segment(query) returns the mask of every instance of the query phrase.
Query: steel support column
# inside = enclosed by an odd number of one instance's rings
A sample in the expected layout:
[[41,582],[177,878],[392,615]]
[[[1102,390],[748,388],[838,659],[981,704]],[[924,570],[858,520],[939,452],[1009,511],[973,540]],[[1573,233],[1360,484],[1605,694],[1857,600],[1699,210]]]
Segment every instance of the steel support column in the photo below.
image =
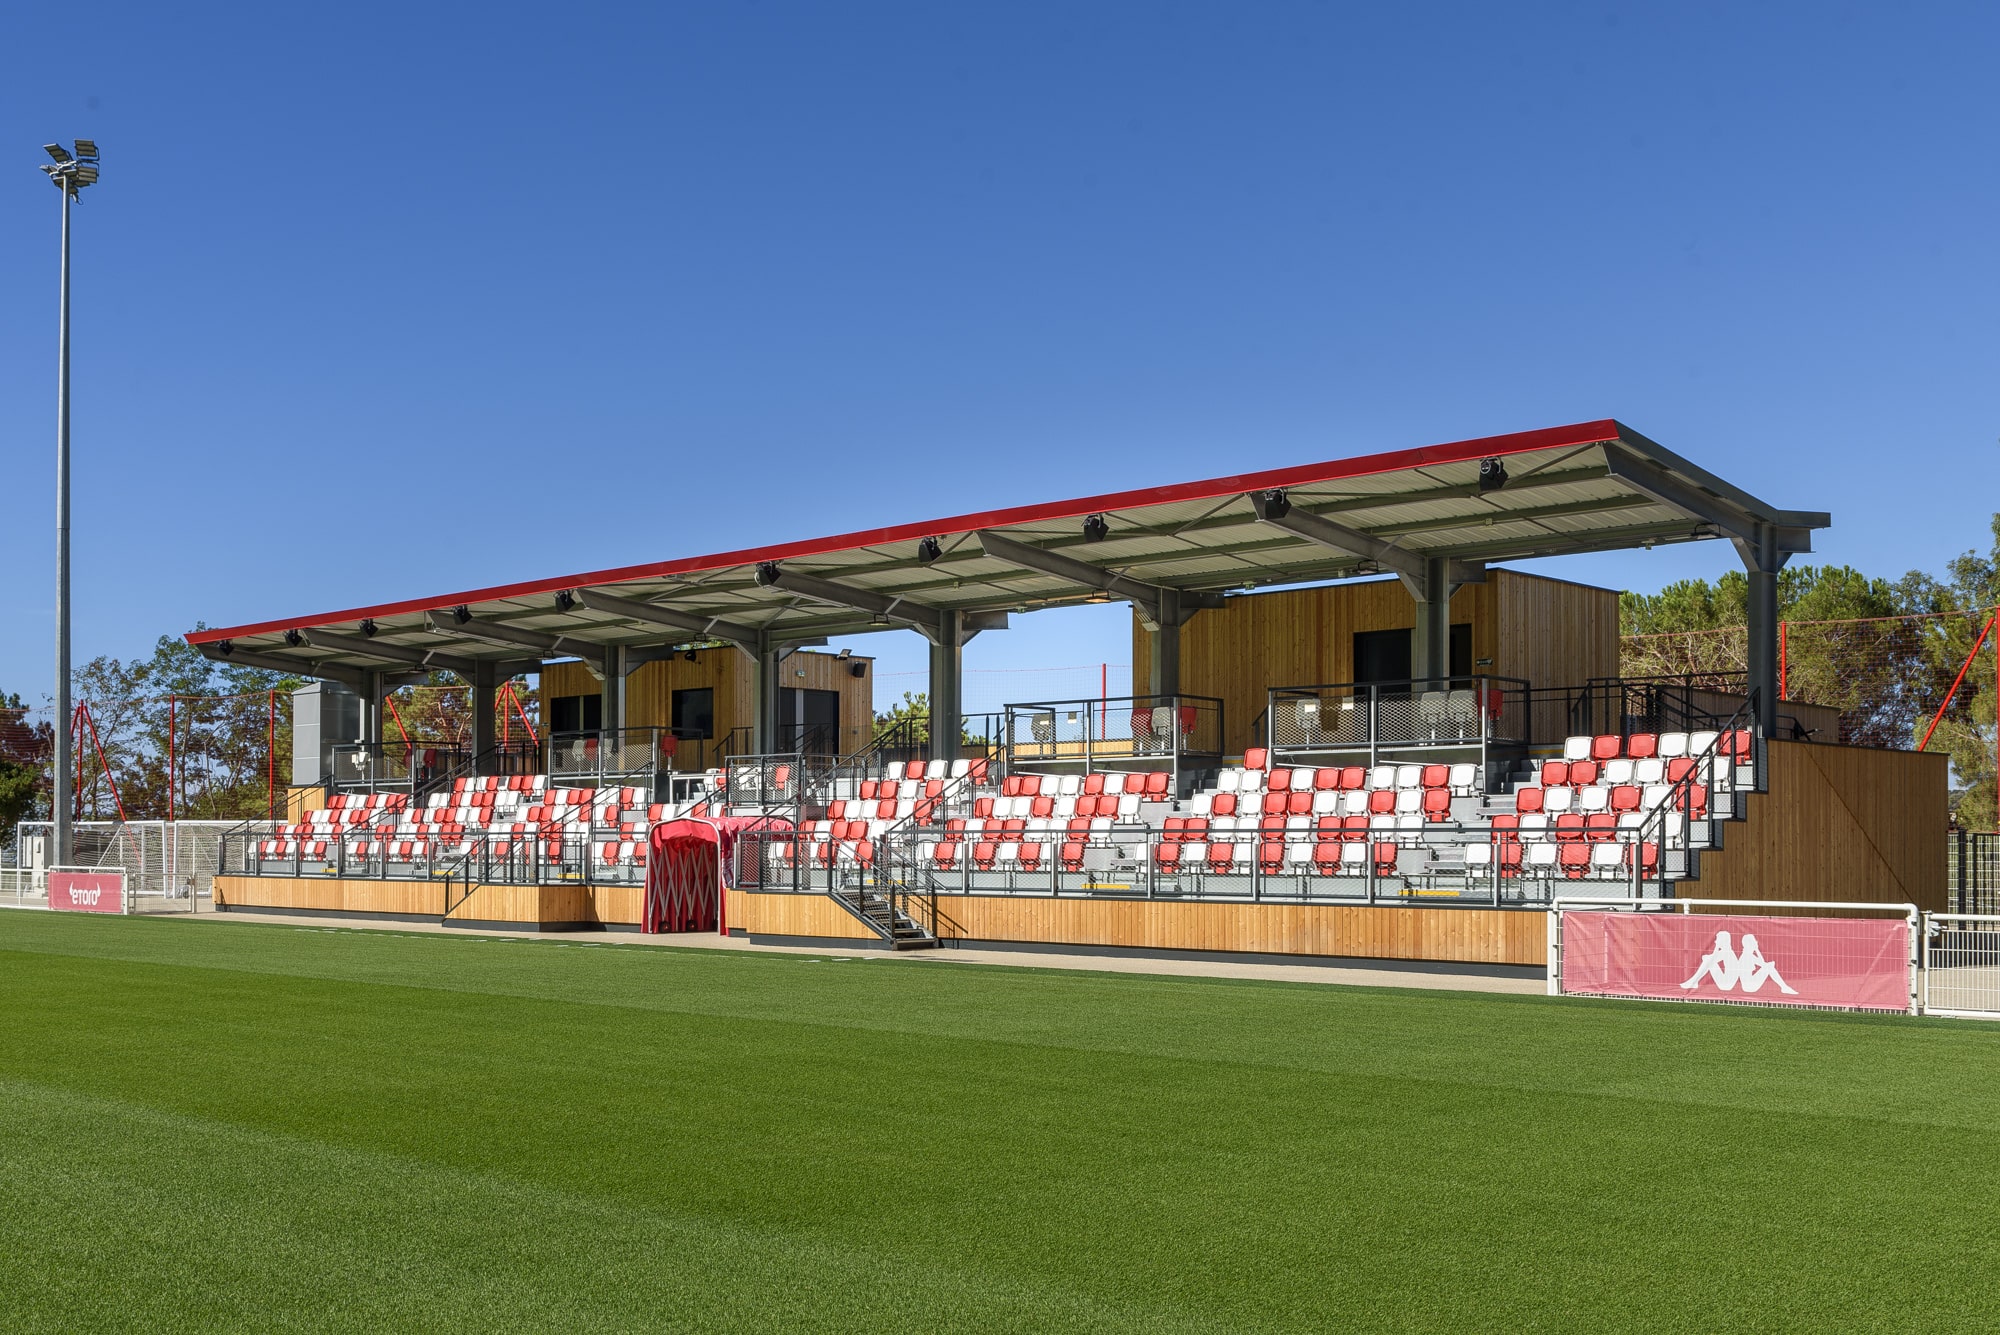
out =
[[382,724],[384,689],[383,674],[375,669],[364,672],[361,696],[361,741],[373,745],[382,742]]
[[1163,589],[1159,596],[1159,617],[1150,637],[1150,690],[1152,694],[1176,696],[1181,692],[1180,670],[1181,626],[1184,619],[1178,590]]
[[1416,620],[1412,638],[1412,675],[1418,678],[1444,678],[1450,675],[1450,598],[1456,587],[1450,582],[1450,562],[1440,558],[1428,558],[1423,562],[1422,589],[1411,588],[1416,604]]
[[756,754],[768,754],[776,747],[779,735],[780,668],[782,653],[774,638],[767,633],[759,633],[752,644],[740,644],[739,647],[749,651],[753,660],[752,715],[752,748]]
[[471,741],[473,756],[480,759],[476,771],[482,775],[491,771],[491,757],[486,755],[495,745],[496,724],[495,701],[497,685],[496,665],[488,660],[475,663],[471,684]]
[[1747,686],[1755,697],[1755,720],[1766,738],[1776,733],[1778,705],[1778,574],[1790,554],[1780,550],[1775,526],[1759,524],[1753,540],[1735,543],[1745,566],[1748,584],[1747,615]]
[[627,647],[622,645],[605,645],[603,651],[603,675],[601,683],[601,728],[608,734],[622,733],[626,726],[627,681],[629,672]]
[[940,639],[930,643],[928,695],[930,713],[929,736],[929,759],[936,761],[956,760],[960,754],[960,718],[963,712],[963,645],[968,636],[963,632],[963,616],[954,610],[940,613]]

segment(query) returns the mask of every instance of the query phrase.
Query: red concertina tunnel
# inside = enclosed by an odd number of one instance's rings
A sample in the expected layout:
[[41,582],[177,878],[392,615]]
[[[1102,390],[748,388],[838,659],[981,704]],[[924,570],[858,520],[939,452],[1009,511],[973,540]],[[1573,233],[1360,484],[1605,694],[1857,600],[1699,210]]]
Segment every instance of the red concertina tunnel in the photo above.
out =
[[645,897],[640,932],[649,934],[712,931],[728,934],[723,915],[723,891],[728,884],[736,840],[744,830],[791,830],[791,821],[770,817],[714,817],[684,817],[655,824],[650,833]]

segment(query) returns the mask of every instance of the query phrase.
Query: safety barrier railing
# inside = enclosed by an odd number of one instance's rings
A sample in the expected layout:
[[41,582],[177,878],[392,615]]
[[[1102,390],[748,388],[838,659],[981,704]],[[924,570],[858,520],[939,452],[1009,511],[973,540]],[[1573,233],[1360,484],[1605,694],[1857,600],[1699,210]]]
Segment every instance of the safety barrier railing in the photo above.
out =
[[333,745],[327,783],[332,790],[345,792],[426,791],[448,775],[459,772],[472,755],[468,747],[439,742],[396,742],[341,743]]
[[1257,741],[1286,763],[1381,761],[1444,754],[1476,758],[1489,784],[1497,782],[1500,766],[1525,753],[1532,740],[1529,683],[1516,679],[1480,675],[1400,681],[1275,687],[1268,690]]
[[1147,695],[1139,696],[1007,704],[1001,724],[1001,753],[1005,771],[1090,773],[1105,770],[1169,770],[1175,793],[1186,793],[1196,777],[1220,765],[1224,744],[1224,702],[1217,698],[1186,695]]

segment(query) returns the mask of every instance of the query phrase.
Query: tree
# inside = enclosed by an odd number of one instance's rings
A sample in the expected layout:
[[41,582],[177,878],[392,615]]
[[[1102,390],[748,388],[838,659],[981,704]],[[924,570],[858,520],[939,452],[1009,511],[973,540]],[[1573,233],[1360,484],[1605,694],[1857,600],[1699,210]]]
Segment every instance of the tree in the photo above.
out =
[[47,799],[49,758],[52,752],[53,732],[47,723],[30,724],[19,694],[0,693],[0,848],[13,845],[18,822],[39,816]]

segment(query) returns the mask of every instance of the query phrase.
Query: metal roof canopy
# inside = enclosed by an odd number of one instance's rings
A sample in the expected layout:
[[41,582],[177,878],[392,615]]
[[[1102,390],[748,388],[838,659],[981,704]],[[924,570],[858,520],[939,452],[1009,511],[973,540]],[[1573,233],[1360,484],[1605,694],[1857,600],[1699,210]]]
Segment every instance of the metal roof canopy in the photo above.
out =
[[[1719,538],[1733,540],[1752,571],[1774,572],[1790,554],[1811,551],[1811,530],[1830,526],[1827,513],[1777,510],[1615,421],[1608,420],[1013,509],[200,632],[185,637],[211,658],[359,684],[367,672],[530,672],[550,658],[579,658],[601,675],[609,654],[622,649],[627,670],[683,644],[717,639],[754,651],[888,628],[913,628],[933,641],[1005,625],[1010,612],[1127,599],[1147,622],[1177,621],[1235,590],[1392,572],[1420,589],[1427,561],[1445,561],[1453,583],[1481,579],[1485,563]],[[1481,461],[1498,459],[1507,477],[1497,489],[1481,488]]]

